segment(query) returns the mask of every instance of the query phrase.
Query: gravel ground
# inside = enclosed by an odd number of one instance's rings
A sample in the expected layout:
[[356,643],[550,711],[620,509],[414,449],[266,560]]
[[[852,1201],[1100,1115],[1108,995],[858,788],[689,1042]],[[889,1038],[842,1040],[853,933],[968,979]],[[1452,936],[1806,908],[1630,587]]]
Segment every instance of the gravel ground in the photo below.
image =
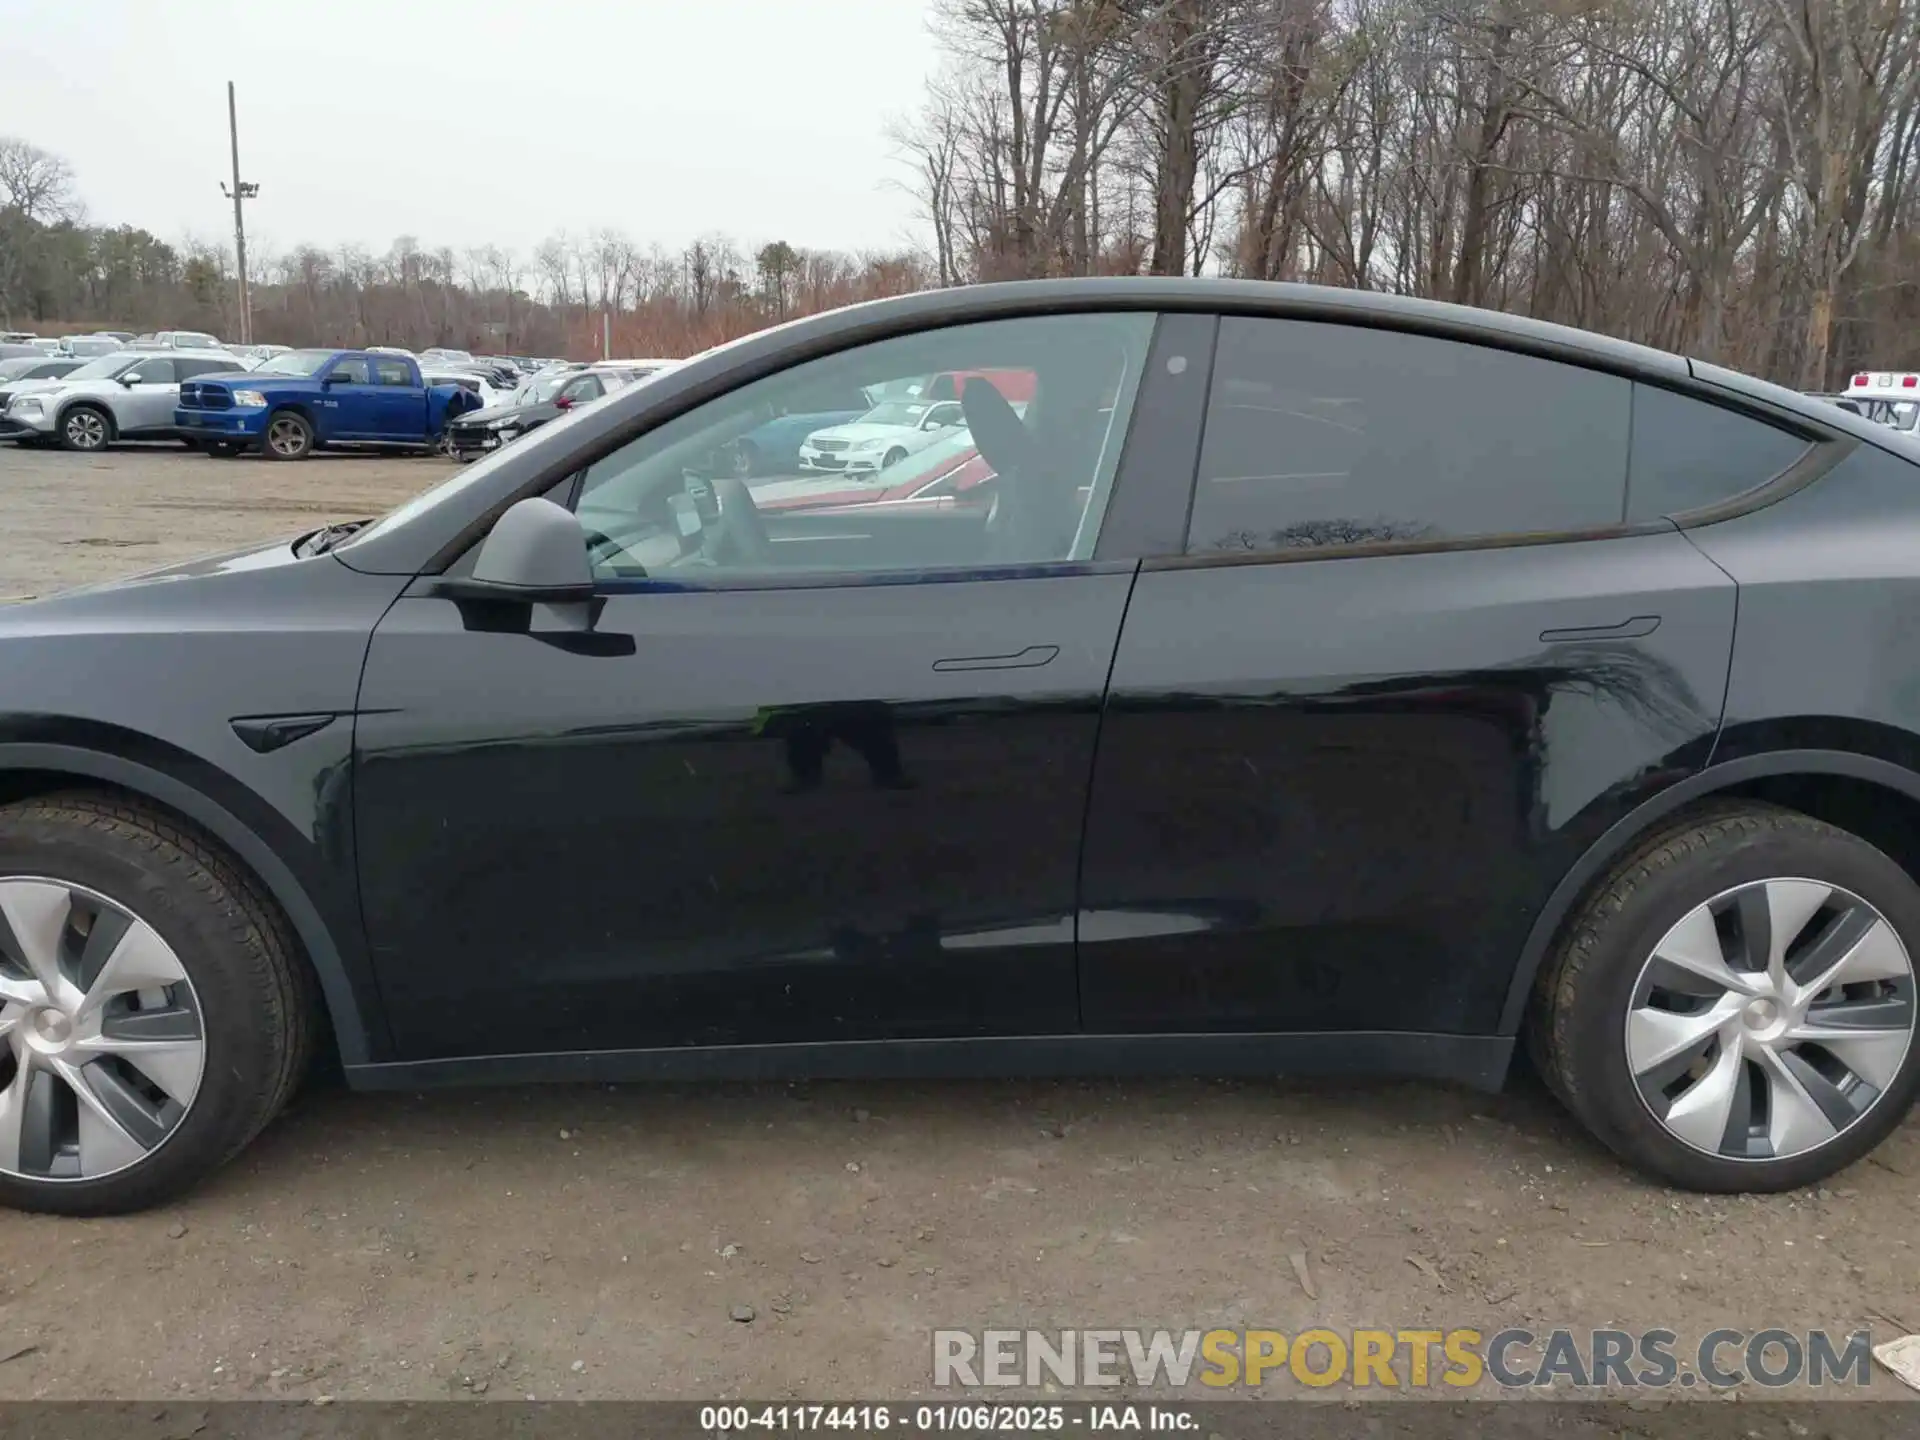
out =
[[[1448,1327],[1670,1327],[1688,1343],[1714,1328],[1874,1329],[1877,1340],[1920,1329],[1920,1120],[1823,1190],[1759,1199],[1701,1199],[1645,1185],[1586,1140],[1529,1079],[1494,1098],[1429,1085],[1160,1082],[579,1088],[357,1096],[321,1083],[216,1181],[169,1211],[108,1222],[0,1216],[0,1398],[860,1397],[928,1392],[932,1327]],[[446,474],[445,461],[339,458],[288,466],[154,449],[86,459],[0,447],[0,595],[23,596],[380,510]]]

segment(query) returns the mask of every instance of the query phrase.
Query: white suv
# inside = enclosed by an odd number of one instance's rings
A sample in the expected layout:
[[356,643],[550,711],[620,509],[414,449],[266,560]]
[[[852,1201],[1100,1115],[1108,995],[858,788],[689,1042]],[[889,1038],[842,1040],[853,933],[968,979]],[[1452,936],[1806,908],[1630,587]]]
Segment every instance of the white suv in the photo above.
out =
[[58,443],[71,451],[101,451],[117,440],[178,438],[173,425],[181,381],[210,373],[233,372],[243,368],[237,357],[226,351],[150,350],[103,355],[59,378],[17,386],[0,421],[0,438],[30,443]]

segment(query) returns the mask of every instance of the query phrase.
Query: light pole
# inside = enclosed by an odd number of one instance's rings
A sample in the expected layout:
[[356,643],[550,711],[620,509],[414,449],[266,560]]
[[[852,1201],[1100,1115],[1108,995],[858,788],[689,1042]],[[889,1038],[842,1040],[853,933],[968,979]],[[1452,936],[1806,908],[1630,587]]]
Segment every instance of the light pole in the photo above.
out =
[[232,200],[234,213],[238,296],[241,345],[251,344],[252,339],[243,211],[243,201],[256,197],[260,189],[257,183],[243,182],[240,177],[237,134],[237,113],[234,82],[229,81],[228,89],[232,175],[231,189],[222,181],[222,192]]

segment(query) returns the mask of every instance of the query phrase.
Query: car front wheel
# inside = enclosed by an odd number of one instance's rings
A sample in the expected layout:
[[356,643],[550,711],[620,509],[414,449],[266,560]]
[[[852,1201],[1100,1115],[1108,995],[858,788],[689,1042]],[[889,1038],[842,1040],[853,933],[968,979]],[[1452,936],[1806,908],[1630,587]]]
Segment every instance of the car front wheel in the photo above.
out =
[[1706,1191],[1775,1191],[1813,1184],[1867,1154],[1902,1120],[1920,1087],[1914,954],[1920,946],[1920,884],[1866,840],[1807,816],[1755,803],[1701,814],[1653,838],[1615,867],[1572,919],[1536,990],[1529,1037],[1536,1060],[1554,1092],[1611,1148],[1649,1173],[1682,1188]]
[[291,411],[282,411],[272,416],[266,430],[263,452],[268,458],[289,461],[306,459],[315,448],[313,428],[301,415]]
[[110,418],[103,411],[90,405],[76,405],[61,419],[60,430],[61,443],[68,451],[97,452],[106,448],[111,437],[112,429]]
[[65,793],[0,808],[0,1202],[22,1209],[76,1215],[121,1213],[152,1206],[189,1188],[243,1147],[280,1109],[308,1060],[315,1009],[305,971],[279,914],[246,876],[202,837],[166,816],[110,797]]

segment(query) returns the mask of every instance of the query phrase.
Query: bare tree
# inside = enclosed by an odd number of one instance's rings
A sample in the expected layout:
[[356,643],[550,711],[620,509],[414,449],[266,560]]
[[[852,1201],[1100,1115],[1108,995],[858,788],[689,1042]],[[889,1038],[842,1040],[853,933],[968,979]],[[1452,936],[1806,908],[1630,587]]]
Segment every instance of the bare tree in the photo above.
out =
[[64,159],[18,138],[0,136],[0,210],[16,210],[27,219],[44,225],[76,219],[80,210],[71,167]]

